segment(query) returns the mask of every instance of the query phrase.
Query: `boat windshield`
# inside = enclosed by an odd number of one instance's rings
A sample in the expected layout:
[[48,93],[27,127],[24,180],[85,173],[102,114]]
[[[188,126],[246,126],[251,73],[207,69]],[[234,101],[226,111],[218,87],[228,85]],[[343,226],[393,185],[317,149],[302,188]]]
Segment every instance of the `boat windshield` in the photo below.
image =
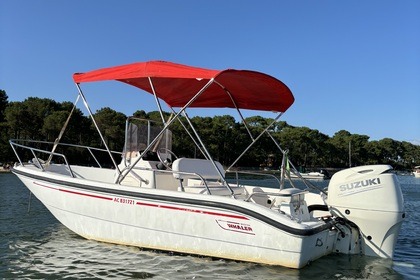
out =
[[[143,156],[153,157],[152,153],[160,149],[167,150],[172,150],[172,131],[168,129],[161,135],[162,129],[156,122],[149,120],[142,119],[133,117],[128,117],[126,124],[126,133],[124,150],[123,152],[123,156],[128,164],[132,158],[135,158],[145,150],[155,138],[159,138],[153,145],[153,147],[148,151],[153,152],[145,155]],[[171,159],[171,154],[167,153],[165,156]]]

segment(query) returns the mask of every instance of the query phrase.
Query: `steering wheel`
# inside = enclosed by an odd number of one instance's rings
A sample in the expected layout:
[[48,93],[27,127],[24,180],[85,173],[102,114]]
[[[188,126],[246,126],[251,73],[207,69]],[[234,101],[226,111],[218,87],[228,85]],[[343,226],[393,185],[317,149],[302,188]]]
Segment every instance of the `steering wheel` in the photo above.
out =
[[170,169],[172,164],[172,160],[168,158],[164,159],[163,158],[163,154],[167,154],[169,153],[174,159],[178,159],[178,157],[170,150],[166,148],[160,148],[156,151],[159,160],[165,167]]

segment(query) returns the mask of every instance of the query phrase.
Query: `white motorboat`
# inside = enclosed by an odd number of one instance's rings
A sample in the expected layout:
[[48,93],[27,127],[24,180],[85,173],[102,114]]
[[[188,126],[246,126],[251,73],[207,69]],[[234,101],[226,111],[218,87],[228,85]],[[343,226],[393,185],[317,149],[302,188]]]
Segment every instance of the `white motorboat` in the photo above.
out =
[[290,172],[290,177],[293,178],[301,178],[311,180],[319,180],[328,179],[328,175],[327,177],[326,174],[322,172],[302,172],[296,173]]
[[[288,87],[276,78],[259,72],[244,70],[210,70],[161,61],[149,61],[74,74],[73,78],[79,91],[77,101],[81,98],[103,142],[104,151],[111,157],[114,167],[104,168],[95,154],[103,149],[78,146],[87,149],[98,163],[97,168],[70,164],[66,155],[58,150],[62,133],[48,151],[33,147],[35,141],[9,140],[18,160],[12,171],[61,223],[74,232],[88,239],[153,249],[296,268],[301,268],[310,262],[330,253],[361,254],[392,259],[399,231],[404,218],[403,198],[398,180],[388,165],[359,166],[338,172],[331,178],[327,189],[319,189],[304,179],[305,189],[297,188],[290,178],[290,170],[294,167],[286,152],[270,133],[270,128],[295,100]],[[126,127],[126,144],[119,164],[100,131],[81,87],[82,83],[109,80],[119,81],[136,87],[153,95],[162,119],[162,128],[158,129],[147,120],[128,119]],[[189,108],[231,108],[238,113],[251,138],[248,148],[226,169],[209,153],[187,114]],[[262,136],[270,137],[283,156],[281,173],[271,188],[241,183],[241,173],[232,171],[239,159]],[[202,159],[177,157],[171,149],[171,126],[175,120],[180,121],[204,156]],[[253,135],[241,113],[242,109],[278,112],[273,122],[258,135]],[[173,112],[172,118],[165,120],[161,105],[163,100]],[[228,180],[228,174],[234,174],[233,179]],[[264,178],[270,174],[259,174]]]
[[420,166],[415,166],[413,171],[413,175],[417,178],[420,178]]

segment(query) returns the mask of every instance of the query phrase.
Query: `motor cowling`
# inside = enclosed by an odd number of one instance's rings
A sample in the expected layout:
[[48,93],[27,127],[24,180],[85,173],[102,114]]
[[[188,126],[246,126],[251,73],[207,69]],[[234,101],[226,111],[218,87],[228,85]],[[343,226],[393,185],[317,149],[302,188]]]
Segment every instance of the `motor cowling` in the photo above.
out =
[[404,201],[400,185],[398,180],[395,174],[391,173],[392,167],[388,165],[372,165],[351,168],[340,171],[333,175],[328,186],[328,193],[327,202],[333,216],[341,217],[356,224],[359,229],[361,236],[361,246],[363,254],[371,256],[377,256],[385,258],[392,258],[395,246],[402,222],[405,216],[403,208]]

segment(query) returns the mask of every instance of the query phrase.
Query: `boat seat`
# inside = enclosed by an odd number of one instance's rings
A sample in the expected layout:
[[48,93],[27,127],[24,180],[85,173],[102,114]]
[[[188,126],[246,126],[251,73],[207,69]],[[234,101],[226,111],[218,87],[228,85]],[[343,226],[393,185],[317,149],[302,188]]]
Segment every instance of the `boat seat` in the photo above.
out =
[[[173,162],[172,166],[173,174],[174,178],[180,180],[193,178],[200,179],[196,174],[200,174],[199,175],[206,180],[215,180],[220,179],[220,174],[215,168],[213,164],[210,160],[200,159],[182,158],[178,158]],[[219,162],[215,161],[214,162],[224,178],[225,172],[223,166]]]
[[285,213],[296,219],[300,221],[310,221],[310,215],[308,207],[305,200],[305,194],[309,191],[305,190],[302,190],[294,188],[286,188],[288,189],[283,189],[279,192],[280,194],[279,200],[275,204],[280,207],[279,209]]

